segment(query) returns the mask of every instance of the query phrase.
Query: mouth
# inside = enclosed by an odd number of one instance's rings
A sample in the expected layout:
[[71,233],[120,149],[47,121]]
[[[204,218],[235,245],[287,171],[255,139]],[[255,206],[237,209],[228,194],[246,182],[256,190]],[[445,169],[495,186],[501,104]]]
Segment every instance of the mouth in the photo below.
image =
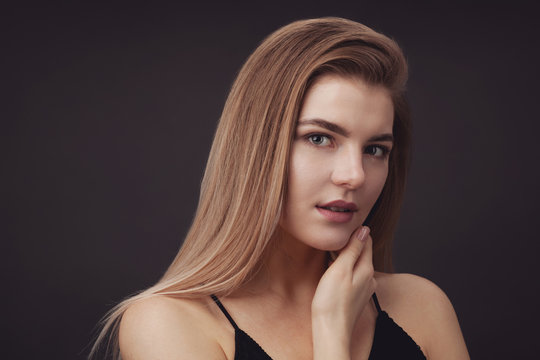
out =
[[330,222],[339,223],[346,223],[352,220],[355,212],[358,211],[356,204],[339,200],[337,201],[333,201],[329,203],[318,205],[316,207],[319,213]]
[[355,203],[343,201],[344,200],[335,200],[337,201],[333,201],[323,204],[318,205],[315,207],[319,208],[337,212],[355,212],[359,209]]
[[331,211],[338,212],[353,212],[352,210],[344,208],[337,207],[333,207],[317,206],[317,208],[319,208]]

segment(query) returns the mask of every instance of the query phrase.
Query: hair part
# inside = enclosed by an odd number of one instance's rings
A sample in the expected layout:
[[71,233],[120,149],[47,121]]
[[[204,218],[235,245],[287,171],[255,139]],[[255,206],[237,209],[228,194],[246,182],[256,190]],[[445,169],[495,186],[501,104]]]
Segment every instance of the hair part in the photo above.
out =
[[97,353],[98,347],[108,339],[105,345],[113,350],[113,358],[119,359],[118,329],[121,318],[126,309],[135,302],[156,295],[165,295],[188,298],[200,298],[213,294],[225,296],[241,287],[258,271],[266,252],[272,249],[271,243],[279,222],[287,192],[290,151],[303,99],[308,89],[319,76],[329,73],[359,77],[370,84],[380,85],[389,90],[393,100],[395,117],[393,126],[394,146],[390,155],[387,181],[366,222],[370,226],[374,244],[374,268],[380,271],[391,270],[391,243],[401,207],[409,158],[410,136],[410,115],[404,93],[407,76],[407,65],[399,46],[392,40],[364,25],[345,19],[330,17],[297,21],[279,29],[264,40],[243,65],[231,89],[216,131],[202,182],[198,207],[191,226],[176,257],[163,276],[154,286],[121,302],[106,315],[102,323],[103,327],[91,352],[91,357]]

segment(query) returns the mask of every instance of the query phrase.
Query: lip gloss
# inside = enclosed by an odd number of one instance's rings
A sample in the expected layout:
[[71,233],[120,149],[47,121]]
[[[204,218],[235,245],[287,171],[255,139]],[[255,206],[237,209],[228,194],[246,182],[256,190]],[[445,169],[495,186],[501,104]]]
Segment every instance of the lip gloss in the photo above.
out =
[[333,211],[323,208],[319,207],[317,207],[317,209],[321,215],[322,215],[328,220],[332,222],[341,223],[346,223],[353,219],[354,214],[355,213],[351,211],[347,212],[343,212]]

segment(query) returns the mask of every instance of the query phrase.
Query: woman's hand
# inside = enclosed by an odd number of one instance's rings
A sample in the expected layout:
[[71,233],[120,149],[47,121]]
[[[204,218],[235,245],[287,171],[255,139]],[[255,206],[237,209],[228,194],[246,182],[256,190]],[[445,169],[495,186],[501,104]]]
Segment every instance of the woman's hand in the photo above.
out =
[[364,226],[356,230],[352,235],[347,245],[323,275],[316,290],[312,303],[312,323],[314,359],[350,359],[350,348],[352,332],[357,319],[374,292],[376,287],[372,257],[372,240],[369,234],[369,228]]

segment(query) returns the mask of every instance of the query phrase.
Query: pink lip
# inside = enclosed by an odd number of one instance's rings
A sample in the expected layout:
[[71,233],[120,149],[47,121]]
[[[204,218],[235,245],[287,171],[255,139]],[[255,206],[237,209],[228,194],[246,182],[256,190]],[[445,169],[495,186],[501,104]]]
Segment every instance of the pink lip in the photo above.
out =
[[344,200],[338,200],[323,204],[317,205],[317,207],[334,207],[346,209],[351,211],[355,211],[359,210],[355,203],[343,201]]
[[[345,223],[351,221],[354,215],[354,212],[358,210],[356,204],[339,200],[324,204],[318,205],[316,207],[320,214],[324,216],[328,220],[332,222],[341,223]],[[350,211],[344,212],[333,211],[325,208],[328,207],[334,207],[348,210]]]

